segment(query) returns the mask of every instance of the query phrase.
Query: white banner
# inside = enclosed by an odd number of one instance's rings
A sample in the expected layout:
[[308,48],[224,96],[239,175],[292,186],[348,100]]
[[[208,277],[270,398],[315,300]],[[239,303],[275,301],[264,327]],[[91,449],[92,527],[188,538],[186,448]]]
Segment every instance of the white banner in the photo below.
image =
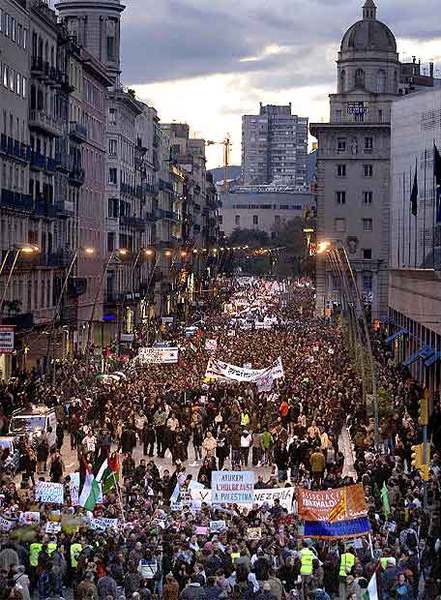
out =
[[[294,491],[295,492],[294,486],[289,488],[259,489],[254,489],[254,501],[243,506],[242,509],[251,508],[253,504],[257,504],[259,507],[266,503],[273,507],[276,499],[280,500],[280,505],[291,513],[293,512]],[[191,495],[193,508],[200,509],[202,502],[211,505],[212,503],[212,490],[206,488],[201,489],[192,489],[190,492]]]
[[212,471],[211,478],[212,504],[248,504],[254,502],[254,493],[255,473],[251,471]]
[[270,368],[260,370],[248,369],[223,362],[213,358],[210,358],[206,370],[205,377],[213,379],[229,379],[241,382],[256,382],[263,377],[271,373],[273,381],[284,377],[284,371],[282,361],[280,357]]
[[47,482],[38,481],[36,484],[35,493],[35,497],[36,501],[44,503],[60,504],[64,504],[64,488],[63,484]]
[[119,520],[116,518],[108,518],[101,517],[97,518],[90,518],[90,525],[91,529],[100,530],[104,531],[108,529],[118,529]]
[[139,353],[137,359],[143,364],[176,364],[178,361],[179,348],[175,347],[167,347],[163,348],[155,347],[149,348],[140,348]]

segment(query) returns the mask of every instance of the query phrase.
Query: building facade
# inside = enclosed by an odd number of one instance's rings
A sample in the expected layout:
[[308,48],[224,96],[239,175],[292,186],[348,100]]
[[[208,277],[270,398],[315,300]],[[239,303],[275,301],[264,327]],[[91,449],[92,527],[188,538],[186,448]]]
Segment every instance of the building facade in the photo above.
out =
[[271,237],[275,236],[277,230],[287,222],[296,218],[304,219],[305,211],[314,205],[314,195],[307,191],[301,192],[295,191],[287,192],[283,191],[261,192],[242,189],[241,191],[233,191],[220,195],[221,201],[221,207],[219,213],[219,219],[221,235],[229,237],[235,229],[244,229],[260,231],[265,231]]
[[281,184],[303,188],[306,184],[306,170],[308,131],[308,119],[291,114],[292,105],[282,106],[268,105],[264,107],[261,103],[259,115],[246,115],[242,117],[242,181],[244,185]]
[[[439,391],[441,347],[441,324],[439,316],[441,312],[441,225],[435,198],[434,159],[434,145],[441,150],[441,89],[434,89],[402,98],[394,103],[392,111],[391,224],[391,242],[389,312],[390,339],[397,360],[406,364],[421,383],[430,385],[432,389]],[[410,199],[417,169],[418,196],[413,212]]]
[[[363,10],[363,18],[350,27],[343,37],[337,63],[337,94],[330,95],[330,123],[311,125],[311,132],[318,140],[317,171],[317,189],[318,241],[331,241],[345,246],[360,289],[366,303],[371,304],[372,318],[383,320],[387,314],[389,244],[390,151],[391,108],[399,93],[400,67],[395,39],[389,28],[378,20],[374,0],[366,0]],[[320,315],[333,301],[337,301],[340,295],[339,280],[332,274],[326,257],[319,257],[317,267],[317,310]]]

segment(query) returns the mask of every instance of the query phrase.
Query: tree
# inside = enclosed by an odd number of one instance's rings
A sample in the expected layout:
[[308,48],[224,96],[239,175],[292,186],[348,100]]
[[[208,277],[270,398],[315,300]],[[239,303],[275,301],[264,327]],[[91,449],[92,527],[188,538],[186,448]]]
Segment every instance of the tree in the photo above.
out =
[[242,229],[238,228],[232,232],[228,242],[230,246],[238,246],[248,245],[252,247],[268,247],[270,244],[270,240],[267,232],[259,230]]

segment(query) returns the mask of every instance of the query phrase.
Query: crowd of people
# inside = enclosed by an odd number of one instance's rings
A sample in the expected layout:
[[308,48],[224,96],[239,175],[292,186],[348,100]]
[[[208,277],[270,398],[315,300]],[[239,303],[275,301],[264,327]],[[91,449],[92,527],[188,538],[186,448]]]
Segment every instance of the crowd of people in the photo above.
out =
[[[340,321],[313,317],[314,290],[307,281],[292,282],[289,287],[260,279],[224,281],[192,332],[176,323],[160,333],[161,343],[180,347],[178,364],[141,364],[131,353],[115,358],[115,369],[126,373],[119,380],[99,381],[91,365],[78,358],[59,365],[57,387],[31,373],[1,385],[0,431],[5,433],[15,407],[42,402],[55,408],[57,417],[56,444],[51,448],[45,435],[36,442],[22,440],[19,477],[2,468],[0,487],[0,598],[65,598],[101,600],[137,599],[241,599],[278,600],[294,598],[325,600],[329,598],[360,599],[372,596],[370,582],[376,580],[378,599],[441,599],[441,542],[439,509],[441,478],[440,405],[435,401],[429,432],[433,444],[428,484],[411,465],[411,446],[419,441],[418,400],[423,390],[393,361],[382,333],[373,334],[380,398],[380,440],[376,439],[374,420],[366,413],[362,379],[353,362]],[[325,491],[358,482],[364,484],[371,534],[347,539],[318,539],[304,537],[295,502],[289,507],[277,500],[249,505],[195,503],[188,491],[210,487],[212,473],[221,470],[255,470],[255,489],[302,488]],[[120,457],[120,476],[91,512],[78,505],[72,474],[93,468],[114,456]],[[204,375],[213,350],[206,340],[217,340],[216,358],[230,364],[263,370],[281,357],[285,375],[264,391],[255,383],[213,380]],[[34,491],[39,479],[64,484],[64,505],[37,503]],[[26,523],[19,515],[39,513],[38,522]],[[269,327],[255,328],[266,318]]]

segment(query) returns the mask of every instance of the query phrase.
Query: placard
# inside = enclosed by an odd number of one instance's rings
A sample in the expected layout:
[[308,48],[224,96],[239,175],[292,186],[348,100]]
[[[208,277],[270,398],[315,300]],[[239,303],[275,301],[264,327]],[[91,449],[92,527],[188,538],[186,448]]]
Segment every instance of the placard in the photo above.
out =
[[228,503],[243,504],[253,503],[255,498],[254,489],[255,477],[255,473],[251,471],[213,471],[211,476],[212,504],[224,504]]
[[61,523],[55,522],[47,522],[46,525],[45,532],[49,534],[56,534],[60,532],[61,530]]
[[217,533],[221,532],[226,529],[226,522],[223,520],[217,520],[213,521],[210,521],[210,523],[209,528],[211,533]]
[[108,529],[117,529],[118,527],[119,519],[113,518],[98,517],[96,518],[90,518],[90,529],[100,530],[104,531]]
[[257,528],[248,528],[246,533],[247,539],[248,540],[252,541],[256,541],[260,540],[262,536],[262,532],[260,527],[255,527]]
[[64,488],[63,484],[48,482],[37,481],[35,489],[35,497],[36,501],[44,503],[59,504],[64,504]]
[[138,358],[139,362],[143,364],[175,364],[178,362],[179,348],[177,347],[152,347],[148,348],[139,348]]
[[0,325],[0,354],[10,354],[14,352],[15,341],[14,326],[8,326]]
[[7,519],[2,516],[0,516],[0,530],[5,531],[9,531],[13,528],[15,523],[14,522]]
[[23,525],[27,525],[38,524],[40,523],[40,513],[38,512],[27,511],[25,512],[21,512],[19,516],[19,523]]

